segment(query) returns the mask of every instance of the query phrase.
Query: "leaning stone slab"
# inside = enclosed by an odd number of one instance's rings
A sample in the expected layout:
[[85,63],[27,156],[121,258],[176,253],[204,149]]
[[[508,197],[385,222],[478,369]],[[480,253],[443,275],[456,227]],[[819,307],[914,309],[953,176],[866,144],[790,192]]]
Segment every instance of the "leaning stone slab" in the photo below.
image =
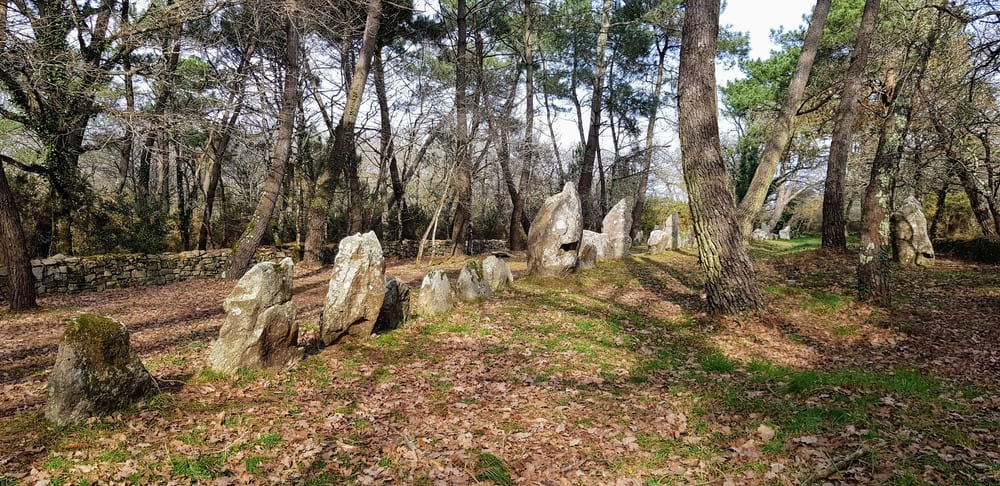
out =
[[408,319],[410,311],[410,288],[406,283],[395,277],[386,277],[385,288],[385,296],[374,329],[375,332],[386,332],[401,327]]
[[486,278],[483,268],[482,262],[475,260],[471,260],[465,263],[461,270],[455,285],[455,293],[457,298],[464,302],[476,302],[484,300],[492,296],[493,290]]
[[451,310],[454,305],[455,297],[447,275],[443,270],[435,269],[427,273],[422,282],[418,297],[416,310],[417,314],[424,316],[439,314]]
[[47,401],[44,411],[46,418],[60,425],[66,425],[82,421],[90,417],[104,415],[126,408],[149,391],[153,383],[151,376],[130,344],[130,334],[122,323],[106,317],[89,314],[78,314],[69,320],[59,345],[56,361],[48,382]]
[[241,278],[224,302],[226,320],[220,329],[219,338],[214,344],[209,357],[211,368],[224,373],[233,373],[242,368],[284,367],[302,358],[303,351],[298,345],[298,326],[295,320],[296,311],[291,299],[293,264],[291,258],[286,257],[278,263],[262,262],[255,265]]
[[529,230],[527,256],[529,272],[536,275],[562,277],[576,268],[579,247],[583,228],[581,205],[574,183],[568,182],[560,193],[547,198],[537,214]]
[[928,233],[926,219],[919,201],[911,195],[903,203],[900,207],[891,217],[891,237],[894,261],[904,265],[928,266],[933,264],[935,256],[933,247]]
[[606,258],[613,259],[621,259],[628,255],[632,242],[629,233],[631,231],[632,221],[631,212],[626,199],[623,198],[612,208],[604,218],[602,222],[602,234],[607,235],[609,242],[609,250]]
[[383,252],[379,241],[374,232],[356,234],[344,238],[340,241],[320,319],[319,334],[320,343],[324,346],[329,346],[346,335],[358,338],[366,338],[371,335],[385,296],[385,282]]
[[492,255],[483,260],[482,265],[484,277],[492,290],[496,291],[502,288],[511,286],[514,280],[512,272],[506,262],[502,259]]

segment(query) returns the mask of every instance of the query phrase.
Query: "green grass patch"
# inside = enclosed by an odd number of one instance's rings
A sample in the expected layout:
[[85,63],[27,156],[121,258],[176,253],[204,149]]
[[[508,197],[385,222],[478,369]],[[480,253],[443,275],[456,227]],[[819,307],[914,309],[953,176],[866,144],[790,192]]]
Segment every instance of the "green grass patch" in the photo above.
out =
[[215,479],[220,473],[221,465],[223,461],[223,457],[219,455],[211,455],[195,458],[170,458],[171,474],[183,477],[193,480],[206,480]]
[[478,481],[489,482],[501,486],[512,486],[514,483],[510,476],[510,470],[504,461],[495,455],[485,452],[481,452],[478,456],[477,463],[475,469],[475,479]]

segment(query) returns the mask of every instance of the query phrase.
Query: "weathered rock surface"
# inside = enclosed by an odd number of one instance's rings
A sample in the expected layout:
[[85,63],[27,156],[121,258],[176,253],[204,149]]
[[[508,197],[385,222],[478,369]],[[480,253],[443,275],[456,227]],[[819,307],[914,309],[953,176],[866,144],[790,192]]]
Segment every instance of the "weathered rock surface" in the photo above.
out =
[[449,311],[454,305],[455,297],[447,275],[443,270],[435,269],[427,273],[422,282],[418,297],[416,310],[417,314],[424,316],[438,314]]
[[254,265],[238,282],[224,302],[227,317],[220,329],[218,340],[214,343],[209,359],[211,368],[226,373],[235,373],[239,368],[282,367],[301,359],[303,352],[298,346],[298,327],[295,321],[296,310],[291,300],[293,264],[291,259],[286,257],[278,263],[264,262]]
[[60,342],[54,367],[50,376],[47,389],[47,401],[44,411],[46,418],[60,425],[66,425],[126,408],[132,403],[146,394],[152,387],[152,378],[131,346],[129,333],[123,324],[107,317],[90,314],[78,314],[70,319]]
[[650,234],[648,240],[648,246],[650,254],[659,254],[664,253],[672,248],[671,234],[667,231],[661,230],[653,230]]
[[907,198],[896,212],[891,216],[891,235],[894,261],[907,265],[929,266],[933,264],[935,256],[932,244],[927,231],[927,222],[919,202],[912,195]]
[[410,288],[406,283],[395,277],[386,277],[385,286],[385,296],[374,329],[377,332],[384,332],[392,330],[402,326],[407,321],[410,311]]
[[582,234],[581,242],[581,248],[578,260],[578,269],[585,269],[593,268],[598,262],[610,259],[611,247],[610,239],[607,234],[593,232],[585,229]]
[[511,286],[514,280],[512,272],[506,262],[502,259],[492,255],[483,260],[482,266],[484,278],[494,292],[495,291],[505,287]]
[[762,241],[770,239],[771,235],[763,228],[759,228],[754,230],[751,234],[751,239],[755,241]]
[[791,238],[791,229],[790,227],[786,225],[778,232],[779,238],[779,239],[784,240],[790,240]]
[[606,258],[615,259],[621,259],[628,255],[632,242],[629,233],[631,229],[632,223],[631,211],[627,203],[627,200],[623,198],[612,208],[604,218],[602,222],[602,234],[606,235],[609,241],[609,250]]
[[670,233],[670,248],[673,250],[678,250],[681,243],[681,239],[679,221],[679,213],[674,211],[668,219],[666,228]]
[[644,234],[642,230],[638,230],[636,233],[636,238],[635,236],[634,242],[640,244],[644,241]]
[[583,226],[580,200],[574,184],[570,182],[565,185],[561,193],[547,197],[531,225],[528,236],[528,247],[527,254],[529,271],[534,274],[545,276],[564,276],[576,267],[579,247],[581,242]]
[[475,260],[469,260],[463,267],[456,282],[455,293],[458,299],[464,302],[477,302],[488,298],[492,295],[493,290],[486,278],[482,262]]
[[318,337],[323,346],[331,345],[346,335],[357,338],[366,338],[372,333],[385,296],[385,283],[383,254],[380,242],[373,231],[363,234],[356,234],[343,238],[339,244],[320,320]]

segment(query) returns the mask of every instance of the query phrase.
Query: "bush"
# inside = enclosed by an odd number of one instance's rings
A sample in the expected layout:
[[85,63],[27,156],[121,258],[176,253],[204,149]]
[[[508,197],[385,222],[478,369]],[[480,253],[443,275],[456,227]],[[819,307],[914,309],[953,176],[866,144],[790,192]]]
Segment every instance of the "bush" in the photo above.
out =
[[982,237],[970,239],[942,239],[934,240],[933,244],[936,253],[948,255],[960,259],[984,263],[1000,264],[1000,237],[993,236],[991,237]]

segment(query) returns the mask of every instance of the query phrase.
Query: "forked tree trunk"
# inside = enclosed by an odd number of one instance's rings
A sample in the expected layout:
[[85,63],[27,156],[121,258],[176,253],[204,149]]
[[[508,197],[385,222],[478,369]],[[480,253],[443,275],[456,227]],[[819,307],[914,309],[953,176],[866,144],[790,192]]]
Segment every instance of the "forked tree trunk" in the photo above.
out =
[[12,311],[17,311],[31,309],[37,307],[34,277],[31,271],[31,265],[19,213],[6,177],[3,165],[4,156],[0,155],[0,246],[8,272],[9,306]]
[[524,34],[523,38],[525,69],[525,116],[524,137],[522,152],[522,166],[516,191],[511,192],[512,200],[511,217],[509,223],[509,246],[512,251],[523,250],[527,248],[527,229],[521,224],[524,217],[525,194],[530,177],[534,147],[533,140],[534,100],[534,60],[532,50],[532,23],[531,10],[532,0],[524,0]]
[[325,223],[332,193],[331,182],[333,166],[343,168],[350,194],[349,221],[349,230],[356,232],[361,230],[363,222],[363,200],[360,194],[361,187],[358,170],[358,158],[354,141],[354,129],[373,57],[379,27],[381,11],[381,0],[369,0],[366,23],[359,57],[350,80],[345,108],[340,121],[334,131],[331,155],[323,163],[323,167],[318,178],[310,206],[304,260],[308,262],[318,262],[322,260],[322,247],[325,241]]
[[807,31],[805,41],[781,108],[774,122],[759,163],[747,191],[739,205],[739,221],[745,237],[749,236],[754,222],[764,203],[785,149],[788,145],[792,135],[792,122],[800,104],[808,81],[811,68],[819,47],[825,22],[830,9],[831,0],[817,0]]
[[689,0],[684,18],[680,59],[678,94],[679,133],[681,141],[682,165],[698,244],[701,265],[706,275],[706,293],[710,310],[715,313],[732,313],[760,308],[763,300],[748,253],[746,242],[735,213],[736,207],[722,155],[718,129],[715,72],[714,60],[716,55],[720,7],[719,0]]
[[856,41],[840,95],[840,103],[835,113],[834,126],[829,153],[823,203],[822,247],[846,250],[846,222],[843,199],[848,158],[860,88],[864,80],[862,76],[866,66],[871,44],[871,39],[877,23],[880,0],[866,0]]
[[665,59],[668,48],[668,39],[662,39],[664,43],[662,48],[657,40],[658,58],[656,79],[649,115],[643,155],[643,169],[639,179],[635,203],[632,210],[632,225],[628,232],[633,239],[639,230],[641,223],[641,217],[645,207],[647,189],[653,154],[655,129],[658,109],[664,77]]
[[580,174],[578,189],[581,205],[583,223],[585,228],[592,229],[596,226],[598,217],[595,211],[592,193],[594,165],[600,148],[599,143],[601,120],[601,108],[603,104],[603,88],[606,65],[605,54],[610,24],[610,16],[611,0],[603,0],[601,14],[601,23],[597,38],[593,88],[591,100],[589,130],[580,167]]
[[278,117],[278,130],[269,168],[262,193],[248,227],[238,241],[230,257],[224,272],[224,277],[233,280],[241,278],[248,269],[251,261],[269,225],[284,178],[293,140],[295,113],[298,103],[298,91],[300,69],[299,58],[300,43],[297,28],[290,19],[286,19],[286,43],[284,55],[284,83]]
[[466,0],[457,0],[456,20],[457,26],[456,53],[456,90],[455,94],[456,116],[456,148],[458,163],[455,180],[456,190],[456,207],[451,234],[453,255],[465,253],[465,245],[471,223],[471,207],[472,163],[470,149],[470,137],[467,118],[468,110],[467,78],[468,74],[467,23],[468,12]]

